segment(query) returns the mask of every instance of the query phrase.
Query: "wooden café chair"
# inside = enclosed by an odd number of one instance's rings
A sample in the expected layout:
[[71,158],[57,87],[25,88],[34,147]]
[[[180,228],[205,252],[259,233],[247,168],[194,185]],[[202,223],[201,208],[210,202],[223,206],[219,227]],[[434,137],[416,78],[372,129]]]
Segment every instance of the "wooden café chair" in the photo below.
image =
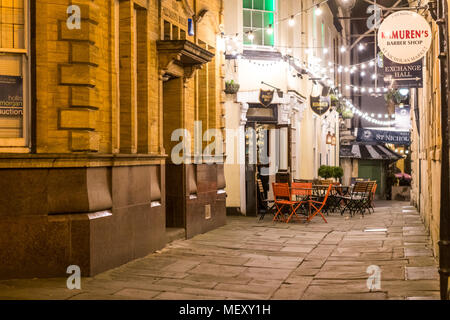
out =
[[312,195],[313,184],[310,182],[304,183],[306,182],[293,182],[291,185],[291,192],[292,196],[294,196],[296,200],[301,202],[300,205],[308,203],[306,202],[311,199]]
[[[288,222],[292,219],[293,215],[297,216],[296,211],[301,204],[301,202],[292,200],[292,197],[288,183],[272,183],[273,188],[274,200],[277,211],[272,221],[279,221]],[[283,211],[286,207],[290,209],[288,219],[285,219]]]
[[275,216],[276,209],[274,201],[267,198],[267,193],[264,189],[262,182],[260,178],[257,178],[258,194],[259,204],[258,208],[261,214],[259,219],[260,221],[264,220],[265,215],[271,213]]
[[308,222],[312,220],[317,214],[320,214],[325,222],[326,224],[327,222],[327,221],[322,212],[322,211],[326,204],[332,188],[332,184],[331,183],[328,187],[327,191],[322,201],[310,200],[308,200],[309,205],[313,208],[314,208],[314,210],[313,214],[309,216],[307,220]]

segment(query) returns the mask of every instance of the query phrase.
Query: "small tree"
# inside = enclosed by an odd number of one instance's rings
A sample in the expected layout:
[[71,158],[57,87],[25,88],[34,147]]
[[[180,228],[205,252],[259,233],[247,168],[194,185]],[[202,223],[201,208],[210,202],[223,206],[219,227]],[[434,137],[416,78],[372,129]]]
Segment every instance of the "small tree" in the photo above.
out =
[[321,178],[328,179],[332,177],[333,177],[333,175],[332,168],[328,166],[323,165],[319,167],[318,174]]
[[339,180],[343,177],[344,173],[343,169],[340,167],[333,167],[333,178],[337,178],[335,179]]

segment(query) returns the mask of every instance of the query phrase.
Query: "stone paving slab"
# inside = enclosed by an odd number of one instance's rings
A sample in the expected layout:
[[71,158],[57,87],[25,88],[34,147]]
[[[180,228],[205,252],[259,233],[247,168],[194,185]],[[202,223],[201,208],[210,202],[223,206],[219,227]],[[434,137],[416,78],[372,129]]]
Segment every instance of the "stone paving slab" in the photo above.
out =
[[[0,281],[0,299],[185,299],[189,300],[230,299],[284,300],[339,299],[389,299],[416,300],[439,299],[439,285],[436,260],[431,249],[429,236],[416,210],[407,203],[382,201],[381,205],[376,205],[375,213],[351,218],[347,215],[329,214],[327,224],[320,219],[314,219],[310,222],[273,223],[268,216],[262,223],[257,218],[241,217],[229,217],[226,226],[187,240],[174,241],[162,250],[91,278],[82,278],[82,290],[69,290],[66,286],[66,278]],[[370,291],[367,286],[368,266],[379,266],[382,287],[378,290]],[[386,231],[366,232],[374,228],[386,228]]]

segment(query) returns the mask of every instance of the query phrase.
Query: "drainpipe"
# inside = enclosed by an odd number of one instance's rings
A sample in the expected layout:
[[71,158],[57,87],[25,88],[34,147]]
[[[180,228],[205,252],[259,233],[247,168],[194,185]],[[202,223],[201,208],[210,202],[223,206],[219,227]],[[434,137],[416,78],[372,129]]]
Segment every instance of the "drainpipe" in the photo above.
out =
[[447,44],[448,40],[448,13],[447,0],[439,0],[437,8],[437,22],[439,29],[439,42],[440,50],[439,57],[440,61],[441,79],[441,127],[442,139],[441,186],[440,213],[440,231],[439,252],[439,264],[440,284],[441,300],[449,300],[450,252],[450,212],[448,206],[450,198],[450,171],[449,144],[450,134],[449,132],[450,122],[448,106],[449,80],[449,53]]

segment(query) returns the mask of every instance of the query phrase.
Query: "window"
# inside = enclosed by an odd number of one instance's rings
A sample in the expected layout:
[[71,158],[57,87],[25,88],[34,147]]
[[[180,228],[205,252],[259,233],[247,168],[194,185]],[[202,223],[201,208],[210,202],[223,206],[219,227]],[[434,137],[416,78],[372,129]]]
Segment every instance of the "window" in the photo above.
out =
[[0,31],[1,35],[0,40],[0,147],[22,147],[27,146],[27,126],[26,126],[28,98],[27,99],[28,85],[28,72],[29,68],[27,55],[28,45],[28,3],[24,0],[17,0],[13,1],[0,1]]
[[[274,46],[274,33],[275,11],[275,0],[243,0],[243,10],[244,40],[244,44],[247,45]],[[248,35],[250,31],[253,36],[253,40],[249,39]],[[270,33],[270,27],[273,28]]]

